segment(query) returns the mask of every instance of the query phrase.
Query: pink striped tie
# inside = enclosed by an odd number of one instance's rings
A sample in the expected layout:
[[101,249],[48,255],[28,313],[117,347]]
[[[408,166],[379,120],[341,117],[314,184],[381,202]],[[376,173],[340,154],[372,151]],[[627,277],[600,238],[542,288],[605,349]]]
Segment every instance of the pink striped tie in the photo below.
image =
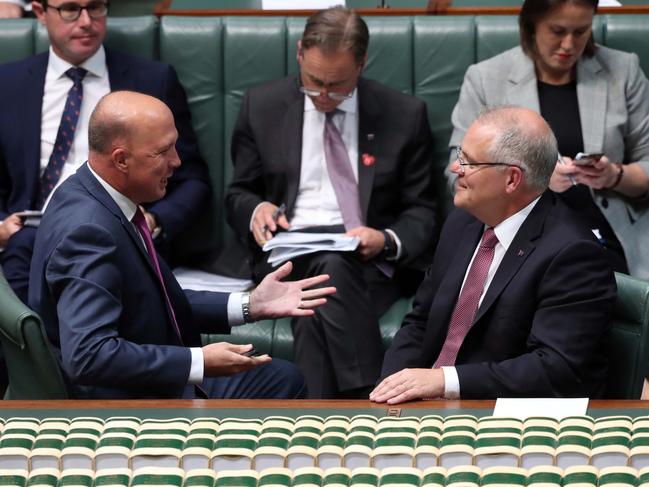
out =
[[459,349],[472,324],[477,312],[481,296],[483,292],[488,272],[494,257],[494,247],[499,242],[491,226],[485,231],[461,292],[452,315],[445,341],[439,356],[433,367],[450,366],[455,364]]

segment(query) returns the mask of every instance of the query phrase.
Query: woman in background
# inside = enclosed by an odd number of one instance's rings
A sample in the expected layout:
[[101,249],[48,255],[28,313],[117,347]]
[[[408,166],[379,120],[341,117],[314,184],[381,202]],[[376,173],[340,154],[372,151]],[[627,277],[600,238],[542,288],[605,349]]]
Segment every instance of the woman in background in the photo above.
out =
[[[536,110],[547,120],[557,137],[561,156],[551,179],[550,188],[577,212],[606,249],[614,269],[649,281],[649,246],[647,240],[649,227],[649,84],[640,67],[637,55],[616,50],[595,44],[592,33],[592,23],[597,7],[597,0],[525,0],[519,16],[520,38],[521,45],[470,67],[465,76],[459,100],[452,114],[454,129],[450,143],[452,149],[459,146],[466,130],[484,106],[517,105]],[[592,155],[581,160],[574,159],[580,152]]]

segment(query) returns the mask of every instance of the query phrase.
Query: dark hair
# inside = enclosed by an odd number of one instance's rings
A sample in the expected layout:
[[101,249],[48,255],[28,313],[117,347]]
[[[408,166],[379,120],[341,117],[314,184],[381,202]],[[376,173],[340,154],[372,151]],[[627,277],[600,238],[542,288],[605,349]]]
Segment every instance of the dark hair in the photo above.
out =
[[360,64],[365,58],[369,42],[369,31],[366,23],[357,13],[350,9],[339,6],[320,11],[309,17],[306,23],[301,43],[303,49],[308,49],[312,47],[318,47],[327,53],[345,50],[352,52],[356,61]]
[[[572,2],[584,5],[593,9],[595,14],[597,11],[598,0],[525,0],[521,8],[519,16],[519,27],[521,47],[526,54],[534,60],[537,54],[535,38],[536,24],[554,9],[563,4]],[[595,54],[596,48],[592,32],[584,51],[584,56],[591,57]]]

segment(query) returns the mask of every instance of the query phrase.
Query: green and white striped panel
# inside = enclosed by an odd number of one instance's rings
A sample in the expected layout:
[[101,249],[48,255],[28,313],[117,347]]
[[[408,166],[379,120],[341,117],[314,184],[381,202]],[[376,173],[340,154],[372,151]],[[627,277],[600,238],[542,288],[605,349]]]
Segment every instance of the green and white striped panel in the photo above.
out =
[[106,429],[100,438],[95,451],[94,466],[96,470],[107,468],[127,468],[129,465],[129,460],[135,443],[136,437],[131,428],[111,428],[110,430]]
[[481,477],[481,468],[471,465],[460,465],[462,466],[457,466],[447,469],[446,474],[446,487],[477,487],[480,485]]
[[419,487],[421,482],[421,470],[411,467],[387,467],[382,470],[379,482],[379,487]]
[[41,421],[39,427],[39,435],[53,435],[66,436],[69,432],[70,424],[71,420],[67,418],[63,418],[49,417],[51,418],[46,418]]
[[505,467],[498,466],[486,468],[482,471],[481,484],[482,487],[525,487],[527,483],[527,472],[525,469],[516,467]]
[[554,463],[557,441],[556,433],[548,431],[534,429],[524,432],[521,443],[520,462],[520,466],[528,469],[542,465],[551,465]]
[[439,430],[434,427],[430,426],[421,428],[418,436],[414,454],[415,458],[415,466],[418,468],[423,469],[437,465],[437,459],[439,455],[439,450],[441,439],[441,429]]
[[436,466],[432,466],[427,468],[423,470],[422,477],[421,487],[444,487],[446,482],[446,468]]
[[522,421],[516,419],[506,418],[489,418],[481,418],[478,423],[477,435],[474,447],[474,463],[482,469],[499,466],[506,467],[514,467],[518,466],[521,446],[522,426]]
[[291,487],[293,472],[286,468],[282,467],[280,468],[268,468],[260,472],[259,478],[258,487]]
[[269,468],[283,467],[285,463],[290,442],[291,437],[285,428],[270,428],[264,431],[259,438],[253,459],[253,467],[259,471]]
[[632,427],[633,433],[637,433],[642,432],[649,433],[649,415],[640,416],[636,417],[632,420]]
[[129,487],[131,482],[132,472],[129,468],[109,468],[105,469],[96,469],[95,476],[94,487]]
[[250,419],[225,418],[221,421],[217,435],[217,439],[222,436],[242,435],[248,437],[258,437],[261,432],[263,423],[261,419],[249,418]]
[[633,419],[629,416],[605,416],[607,417],[596,418],[593,427],[593,434],[604,433],[608,431],[624,431],[631,434],[633,429]]
[[133,471],[131,487],[182,487],[185,473],[182,469],[171,467],[143,467]]
[[317,465],[324,470],[328,468],[341,467],[343,462],[344,450],[347,439],[346,431],[341,431],[337,428],[328,428],[323,433],[319,440],[316,456]]
[[558,435],[575,432],[590,436],[592,436],[593,429],[595,422],[593,418],[586,416],[571,416],[562,419],[559,424]]
[[448,469],[452,467],[463,465],[471,465],[473,461],[474,447],[476,439],[476,434],[466,429],[453,429],[450,431],[444,431],[440,440],[439,457],[439,465]]
[[346,435],[350,427],[350,420],[348,417],[340,415],[333,415],[326,418],[323,424],[322,429],[322,434],[331,433],[336,433]]
[[324,419],[317,416],[311,415],[304,415],[297,418],[294,424],[294,434],[305,433],[311,433],[317,435],[318,437],[322,434],[324,423]]
[[582,417],[568,417],[561,420],[558,435],[555,460],[557,466],[565,470],[570,467],[587,464],[590,460],[592,441],[592,428],[594,424],[594,419],[584,416]]
[[323,470],[317,467],[302,467],[295,470],[293,474],[293,478],[292,487],[322,487],[324,476]]
[[27,483],[27,487],[56,487],[59,479],[60,473],[58,469],[46,468],[36,469],[31,471],[28,478]]
[[215,433],[209,428],[202,428],[195,428],[200,433],[194,433],[193,428],[187,437],[186,436],[181,455],[181,466],[187,471],[194,469],[205,469],[209,467],[212,452],[214,448],[216,437]]
[[373,466],[381,470],[381,469],[392,466],[399,467],[412,467],[414,463],[415,448],[417,443],[417,438],[419,426],[419,421],[415,418],[388,418],[380,418],[376,431],[372,459]]
[[141,423],[140,419],[133,417],[126,417],[121,416],[117,417],[111,417],[106,420],[104,424],[104,429],[101,435],[114,434],[120,434],[122,433],[130,435],[137,436],[139,432]]
[[216,479],[216,472],[211,469],[191,469],[193,470],[186,471],[185,478],[183,483],[183,487],[213,487],[215,483]]
[[343,463],[345,467],[352,469],[370,467],[372,456],[374,445],[374,433],[361,429],[355,431],[352,429],[348,434],[344,450]]
[[30,435],[35,437],[40,432],[40,420],[33,418],[24,417],[26,418],[10,418],[6,420],[2,430],[2,436],[9,434],[21,434]]
[[442,433],[455,432],[460,431],[465,432],[469,432],[475,434],[477,431],[477,417],[470,415],[450,415],[445,418],[444,423],[444,427]]
[[61,474],[58,487],[92,487],[93,485],[95,473],[94,470],[88,469],[70,469],[61,472]]
[[261,435],[268,434],[278,433],[289,437],[293,434],[295,426],[295,420],[292,418],[280,416],[270,416],[265,418],[262,425]]
[[[29,458],[36,436],[28,432],[24,433],[3,432],[0,438],[0,458],[2,458],[1,467],[7,469],[20,469],[29,470]],[[22,431],[20,428],[11,431]]]
[[62,451],[66,439],[64,435],[58,434],[39,434],[34,443],[29,457],[30,470],[37,468],[59,468]]
[[27,481],[28,475],[28,471],[25,469],[0,469],[0,487],[25,487]]
[[172,468],[179,467],[180,463],[180,459],[185,441],[185,437],[177,434],[170,434],[166,435],[158,434],[144,434],[141,432],[136,439],[135,443],[131,452],[129,462],[133,471],[147,467],[163,467]]
[[638,484],[638,471],[633,468],[625,466],[613,466],[611,467],[605,467],[599,470],[599,487],[636,487]]
[[191,428],[191,420],[184,418],[174,418],[170,419],[144,419],[140,425],[138,437],[161,436],[187,437]]
[[76,417],[71,420],[68,434],[79,434],[92,435],[99,438],[104,428],[104,420],[96,417]]
[[358,433],[362,433],[369,434],[373,436],[375,434],[378,423],[378,418],[368,415],[356,415],[351,418],[349,423],[348,436],[352,434]]
[[352,473],[351,470],[343,467],[332,467],[334,468],[329,468],[324,471],[323,487],[347,487],[350,485]]
[[649,467],[645,467],[636,471],[638,471],[638,487],[649,487]]
[[190,426],[189,435],[196,434],[205,434],[216,435],[220,427],[220,421],[216,418],[203,417],[193,419]]
[[61,452],[61,457],[60,468],[63,470],[71,468],[81,468],[92,469],[94,464],[94,459],[95,451],[99,439],[99,435],[92,434],[90,428],[79,428],[73,429],[71,426],[71,431],[67,437]]
[[561,487],[562,483],[563,471],[558,467],[551,465],[543,465],[537,466],[528,469],[527,482],[527,487]]
[[557,419],[544,417],[528,417],[523,423],[523,435],[531,433],[542,433],[551,434],[555,436],[558,434],[559,428],[559,422]]
[[649,467],[649,432],[635,432],[635,430],[631,440],[630,457],[630,465],[639,470],[646,467]]
[[591,447],[591,458],[590,463],[599,468],[617,465],[618,466],[626,466],[631,452],[631,428],[613,426],[608,428],[601,428],[598,432],[594,432]]
[[257,436],[246,434],[239,435],[235,434],[217,435],[214,449],[211,454],[211,468],[217,471],[224,470],[247,470],[252,468],[252,461],[257,445]]
[[595,467],[588,465],[579,465],[566,468],[564,471],[562,486],[565,487],[595,487],[598,483],[598,476],[599,470]]
[[360,467],[352,470],[352,474],[350,482],[350,487],[378,487],[379,483],[379,479],[381,474],[377,469],[369,467]]
[[480,434],[501,433],[514,433],[522,436],[523,426],[523,421],[517,418],[498,417],[488,416],[478,419],[476,432],[479,436]]
[[259,473],[253,470],[226,470],[218,471],[216,475],[215,487],[256,487],[259,479]]
[[316,433],[312,427],[300,427],[296,425],[296,430],[291,438],[287,451],[286,466],[292,470],[302,467],[310,467],[315,466],[318,445],[320,440],[320,432]]

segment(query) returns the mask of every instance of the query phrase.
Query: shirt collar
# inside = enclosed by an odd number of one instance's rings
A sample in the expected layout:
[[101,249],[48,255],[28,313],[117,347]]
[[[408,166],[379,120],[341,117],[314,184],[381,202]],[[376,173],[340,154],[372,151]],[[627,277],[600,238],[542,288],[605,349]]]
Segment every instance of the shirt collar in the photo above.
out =
[[[338,105],[337,109],[344,112],[349,113],[355,114],[357,111],[357,87],[352,92],[352,96],[346,99]],[[304,112],[311,111],[316,111],[316,108],[309,96],[304,95],[305,102],[304,107]]]
[[[87,70],[89,74],[98,77],[104,77],[106,74],[106,55],[103,45],[99,47],[96,53],[78,66]],[[51,46],[49,50],[48,70],[54,74],[56,79],[58,79],[65,75],[65,72],[69,69],[75,66],[64,60],[57,55]]]
[[494,231],[498,239],[498,242],[507,250],[511,244],[520,227],[523,223],[539,200],[541,196],[539,196],[526,206],[494,227]]
[[118,206],[126,218],[131,222],[137,209],[137,205],[110,185],[110,184],[101,178],[92,168],[89,163],[86,163],[89,169],[92,174],[115,202]]

